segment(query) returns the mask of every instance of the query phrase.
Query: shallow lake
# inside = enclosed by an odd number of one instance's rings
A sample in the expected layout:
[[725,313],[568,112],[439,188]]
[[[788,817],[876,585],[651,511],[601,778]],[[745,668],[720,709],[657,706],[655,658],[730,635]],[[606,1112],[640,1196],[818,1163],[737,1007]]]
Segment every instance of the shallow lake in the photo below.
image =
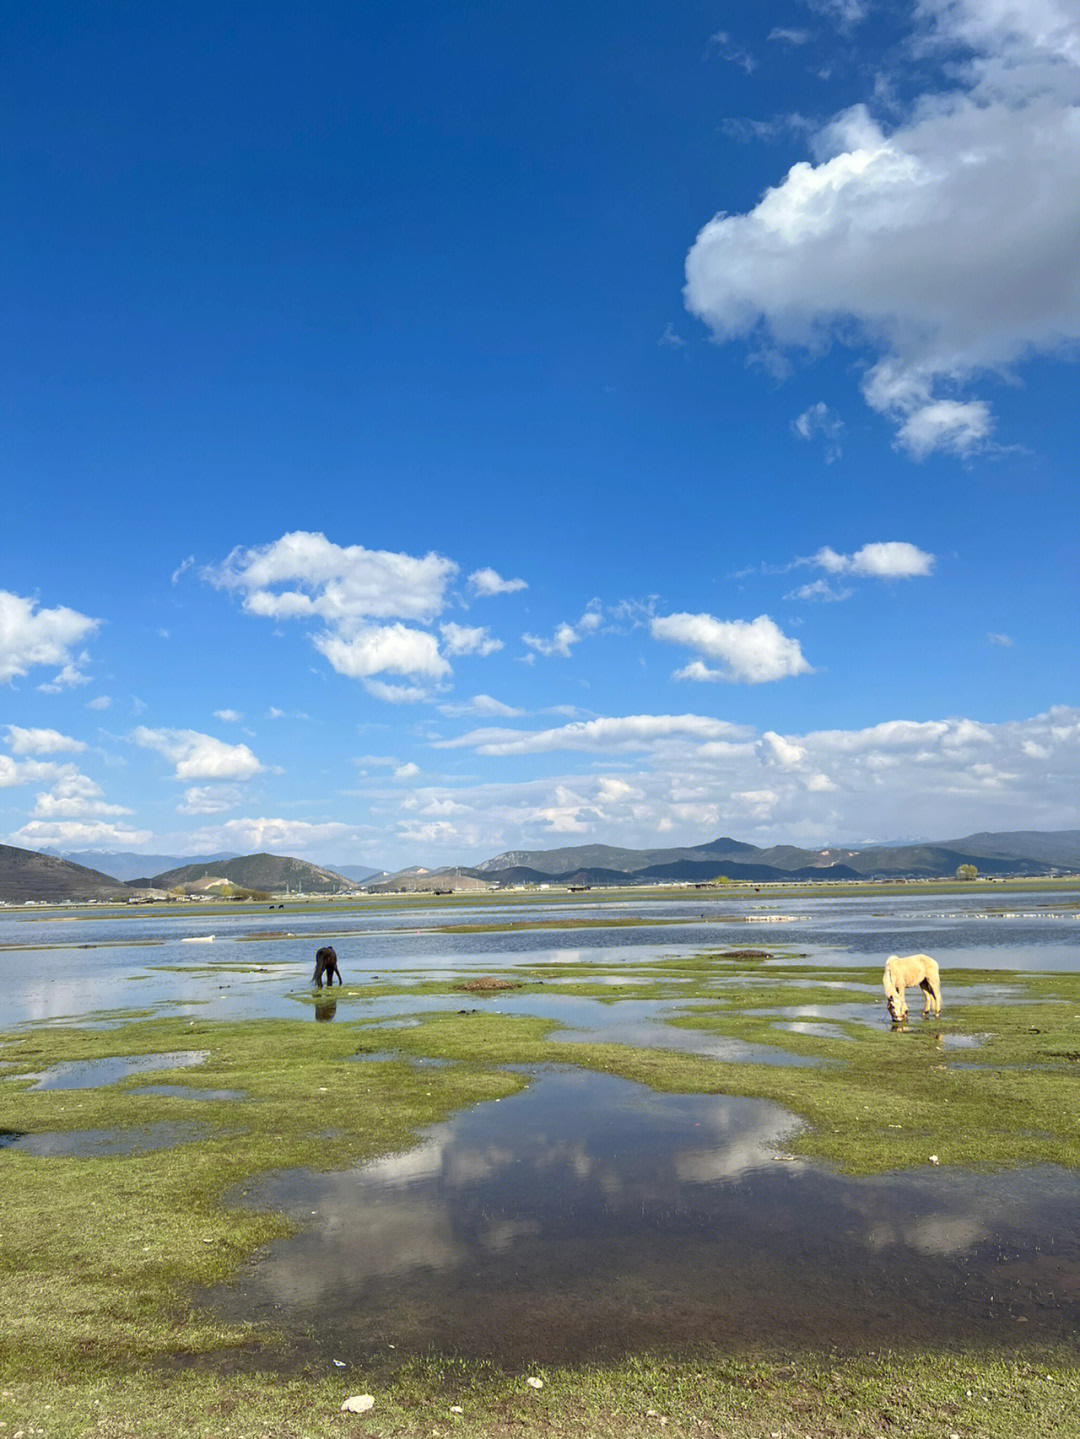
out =
[[[988,889],[971,896],[833,897],[786,901],[768,898],[622,901],[609,905],[542,905],[501,910],[481,905],[442,910],[373,913],[343,904],[328,912],[291,914],[245,906],[241,913],[20,911],[0,914],[0,1026],[47,1021],[108,1022],[110,1011],[143,1010],[234,1018],[293,1015],[310,981],[315,947],[332,942],[347,984],[364,984],[375,978],[406,984],[437,975],[550,963],[567,969],[584,962],[617,970],[643,960],[750,946],[780,951],[785,962],[857,966],[882,963],[890,953],[927,952],[939,957],[943,968],[1074,970],[1080,968],[1080,914],[1073,894],[1003,893]],[[476,933],[436,933],[439,924],[490,923],[497,919],[517,923],[566,920],[568,928]],[[657,920],[643,927],[574,930],[574,920],[607,918]]]
[[[239,1282],[206,1298],[232,1317],[267,1318],[320,1356],[354,1360],[390,1344],[535,1363],[695,1342],[866,1345],[988,1336],[1004,1345],[1017,1333],[1061,1337],[1080,1321],[1080,1175],[1051,1168],[975,1176],[940,1167],[871,1179],[850,1179],[785,1154],[798,1122],[778,1105],[731,1097],[665,1095],[601,1074],[541,1066],[521,1094],[462,1112],[401,1155],[340,1173],[289,1172],[269,1177],[236,1202],[270,1204],[295,1214],[302,1232],[259,1256]],[[32,1023],[116,1025],[136,1012],[226,1019],[269,1017],[406,1023],[423,1012],[467,1008],[551,1017],[561,1026],[554,1037],[679,1048],[716,1058],[792,1064],[791,1054],[663,1023],[688,1004],[634,996],[638,966],[722,949],[769,948],[781,963],[807,965],[806,1004],[775,1009],[776,1024],[813,1029],[839,1019],[887,1025],[880,989],[832,1008],[810,972],[814,965],[879,965],[889,953],[925,950],[940,958],[945,978],[954,970],[1080,971],[1080,918],[1071,897],[987,892],[956,898],[935,896],[677,901],[373,914],[344,906],[325,915],[276,912],[0,915],[0,1028]],[[560,978],[606,983],[607,1000],[570,993],[411,995],[424,978],[550,965]],[[333,942],[348,985],[394,984],[393,995],[310,1003],[314,948]],[[514,922],[566,919],[567,927],[478,934],[432,932],[439,923],[489,922],[501,916]],[[46,1083],[109,1082],[144,1068],[137,1068],[57,1071]],[[656,920],[642,927],[574,930],[574,920],[605,917]],[[1008,995],[1007,981],[967,988],[956,999]],[[81,1154],[107,1153],[108,1136],[92,1134]]]

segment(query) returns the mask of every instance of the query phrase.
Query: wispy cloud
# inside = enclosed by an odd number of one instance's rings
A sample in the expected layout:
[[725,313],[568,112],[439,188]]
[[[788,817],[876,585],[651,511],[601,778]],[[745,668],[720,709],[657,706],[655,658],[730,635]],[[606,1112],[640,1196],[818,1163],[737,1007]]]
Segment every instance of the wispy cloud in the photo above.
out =
[[603,617],[598,601],[592,601],[580,618],[575,623],[561,622],[549,639],[528,633],[522,635],[523,642],[537,653],[546,657],[557,656],[565,658],[570,656],[572,648],[586,636],[595,633],[601,626]]
[[844,429],[844,422],[827,404],[819,401],[802,412],[792,423],[793,430],[800,438],[809,441],[819,437],[825,441],[825,461],[830,464],[842,455],[841,439]]

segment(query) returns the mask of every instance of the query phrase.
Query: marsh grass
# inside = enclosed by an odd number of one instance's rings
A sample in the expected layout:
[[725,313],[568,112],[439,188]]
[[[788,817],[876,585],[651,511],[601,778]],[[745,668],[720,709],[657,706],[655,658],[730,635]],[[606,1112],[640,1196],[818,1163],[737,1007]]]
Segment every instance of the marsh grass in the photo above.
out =
[[[1080,1111],[1075,1102],[1080,1050],[1080,976],[973,973],[949,975],[943,1018],[894,1033],[886,1023],[878,971],[832,968],[809,975],[775,949],[759,960],[712,954],[626,963],[509,968],[521,994],[697,1000],[670,1022],[826,1060],[818,1068],[784,1069],[608,1043],[561,1042],[553,1018],[500,1015],[497,996],[469,996],[465,1013],[409,1014],[412,995],[452,992],[467,975],[451,973],[420,986],[337,986],[337,1021],[133,1019],[112,1029],[39,1027],[6,1034],[0,1046],[0,1128],[22,1134],[197,1122],[204,1137],[176,1148],[113,1158],[33,1158],[12,1145],[1,1151],[3,1208],[0,1254],[0,1418],[7,1430],[62,1436],[334,1434],[505,1436],[573,1435],[867,1436],[887,1433],[1019,1437],[1075,1433],[1080,1393],[1075,1351],[1029,1345],[896,1352],[636,1354],[611,1363],[544,1369],[542,1391],[527,1389],[523,1374],[440,1356],[377,1355],[361,1368],[335,1369],[329,1353],[297,1352],[266,1328],[224,1322],[192,1301],[197,1291],[232,1279],[260,1247],[290,1231],[286,1217],[233,1204],[262,1174],[280,1168],[336,1169],[412,1146],[422,1130],[465,1106],[508,1096],[526,1084],[530,1067],[557,1062],[609,1073],[667,1092],[716,1092],[772,1099],[808,1122],[789,1147],[851,1173],[870,1174],[939,1162],[974,1168],[1043,1163],[1080,1167]],[[34,1091],[25,1076],[70,1061],[206,1050],[203,1065],[168,1072],[169,1096],[135,1093],[153,1077],[147,1071],[96,1089]],[[775,1016],[749,1011],[810,1005],[825,1019],[831,1005],[865,1004],[869,1023],[835,1017],[847,1040],[782,1031]],[[408,1029],[364,1016],[363,1001],[397,993]],[[947,1035],[981,1037],[977,1070],[963,1068],[943,1041]],[[376,1409],[363,1420],[339,1415],[345,1394],[375,1393]],[[1025,1003],[948,1001],[991,984]],[[604,989],[603,979],[631,973],[648,981],[630,990]],[[221,1088],[244,1092],[240,1101],[196,1097]],[[355,1063],[356,1056],[389,1052],[386,1063]]]

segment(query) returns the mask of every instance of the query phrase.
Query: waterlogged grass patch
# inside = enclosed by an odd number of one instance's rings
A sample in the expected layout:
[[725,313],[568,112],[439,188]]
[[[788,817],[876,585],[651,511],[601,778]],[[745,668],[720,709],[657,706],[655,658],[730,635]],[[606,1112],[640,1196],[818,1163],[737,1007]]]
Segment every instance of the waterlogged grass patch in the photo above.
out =
[[[271,1433],[417,1435],[509,1436],[678,1434],[860,1436],[889,1432],[997,1438],[1072,1432],[1080,1401],[1075,1352],[1011,1343],[956,1352],[636,1355],[616,1363],[508,1373],[483,1363],[394,1354],[339,1371],[329,1353],[287,1351],[264,1329],[219,1320],[190,1301],[196,1290],[230,1280],[259,1247],[289,1231],[285,1217],[230,1205],[260,1173],[282,1168],[342,1169],[362,1159],[407,1149],[425,1127],[470,1104],[507,1097],[527,1082],[528,1067],[555,1062],[611,1073],[666,1092],[719,1092],[771,1099],[810,1122],[790,1147],[857,1174],[924,1165],[1080,1164],[1080,1125],[1074,1100],[1080,1056],[1080,977],[945,973],[945,1013],[939,1023],[913,1017],[907,1033],[888,1028],[877,971],[825,970],[808,989],[807,972],[774,953],[767,959],[714,955],[592,966],[540,966],[506,971],[528,994],[595,994],[618,1003],[605,978],[646,978],[632,996],[708,1000],[672,1018],[674,1023],[829,1061],[814,1068],[778,1069],[608,1043],[563,1044],[554,1019],[481,1011],[410,1016],[401,986],[338,986],[336,1022],[260,1020],[232,1023],[184,1019],[137,1021],[110,1030],[42,1027],[6,1035],[0,1048],[0,1132],[7,1136],[130,1131],[165,1125],[198,1125],[199,1138],[151,1152],[124,1156],[34,1158],[8,1142],[0,1150],[4,1196],[0,1257],[0,1365],[4,1432],[113,1436],[204,1433],[236,1439]],[[172,1054],[206,1051],[197,1069],[168,1069],[168,1093],[148,1083],[153,1067],[106,1087],[33,1091],[15,1077],[65,1064],[159,1054],[165,1072]],[[782,1030],[775,1015],[749,1012],[805,1005],[847,1037]],[[407,1029],[363,1018],[362,1000],[399,992]],[[346,1394],[373,1393],[376,1407],[362,1422],[339,1414]],[[859,1002],[881,1009],[877,1027],[827,1013]],[[979,1070],[962,1068],[962,1036],[980,1036]],[[451,973],[421,989],[450,994],[464,976]],[[542,1391],[525,1387],[527,1373],[544,1378]]]
[[[1080,976],[1064,974],[1033,976],[972,972],[950,977],[946,997],[993,992],[1003,998],[958,1003],[938,1021],[919,1019],[916,997],[908,1028],[896,1031],[888,1024],[883,1001],[868,997],[877,972],[837,969],[833,976],[846,987],[809,992],[791,985],[797,970],[778,966],[772,984],[759,975],[751,996],[725,996],[718,1004],[696,1004],[667,1018],[673,1026],[780,1049],[820,1062],[812,1068],[788,1069],[608,1043],[560,1043],[556,1019],[512,1017],[488,1011],[425,1014],[407,1028],[394,1028],[392,1044],[404,1051],[489,1065],[567,1063],[618,1075],[664,1091],[715,1092],[774,1100],[808,1121],[811,1128],[792,1146],[796,1152],[828,1160],[847,1172],[867,1174],[926,1164],[933,1153],[941,1164],[983,1167],[1043,1163],[1080,1167],[1080,1120],[1075,1111],[1075,1084],[1080,1071]],[[791,1031],[770,1010],[793,1010],[801,1004],[813,1009],[812,1019],[835,1027],[835,1034]],[[673,991],[658,979],[654,991],[635,988],[634,996],[706,999],[710,989]],[[371,1048],[386,1048],[386,1020],[370,1020],[365,1027]],[[977,1040],[980,1069],[963,1066],[964,1048]],[[853,1021],[842,1013],[852,1003],[865,1004],[868,1020]],[[616,1005],[620,999],[609,989],[596,995]],[[578,986],[561,991],[581,995],[590,991]],[[732,961],[713,961],[719,972]]]
[[[410,1147],[420,1129],[467,1104],[508,1095],[524,1084],[521,1076],[481,1071],[475,1064],[415,1071],[404,1059],[378,1066],[350,1063],[357,1047],[354,1030],[297,1020],[227,1024],[158,1020],[111,1031],[66,1030],[9,1037],[3,1056],[26,1069],[159,1051],[163,1066],[182,1045],[205,1050],[208,1058],[196,1071],[168,1070],[171,1094],[142,1093],[149,1069],[107,1088],[31,1091],[5,1078],[0,1084],[0,1120],[4,1129],[28,1136],[96,1131],[122,1136],[161,1124],[198,1124],[203,1138],[177,1147],[120,1158],[36,1158],[19,1152],[19,1142],[3,1150],[4,1207],[0,1275],[5,1317],[0,1342],[2,1373],[42,1374],[46,1369],[91,1361],[106,1368],[215,1351],[250,1339],[243,1328],[218,1325],[186,1304],[192,1287],[224,1281],[259,1245],[288,1229],[282,1217],[230,1209],[224,1195],[267,1169],[290,1166],[343,1167],[360,1158]],[[241,1089],[249,1095],[244,1105],[201,1097],[221,1089]],[[175,1091],[191,1088],[190,1103]]]

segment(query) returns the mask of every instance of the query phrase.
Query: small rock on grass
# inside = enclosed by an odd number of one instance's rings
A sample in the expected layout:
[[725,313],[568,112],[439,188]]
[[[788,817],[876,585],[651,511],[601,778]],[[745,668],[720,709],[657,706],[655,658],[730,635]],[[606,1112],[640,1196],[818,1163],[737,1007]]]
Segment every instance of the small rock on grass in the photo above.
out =
[[370,1411],[374,1406],[375,1401],[372,1395],[363,1394],[348,1397],[341,1406],[341,1413],[364,1413]]
[[540,1377],[531,1376],[526,1379],[526,1384],[533,1389],[538,1390],[542,1388],[544,1382]]

